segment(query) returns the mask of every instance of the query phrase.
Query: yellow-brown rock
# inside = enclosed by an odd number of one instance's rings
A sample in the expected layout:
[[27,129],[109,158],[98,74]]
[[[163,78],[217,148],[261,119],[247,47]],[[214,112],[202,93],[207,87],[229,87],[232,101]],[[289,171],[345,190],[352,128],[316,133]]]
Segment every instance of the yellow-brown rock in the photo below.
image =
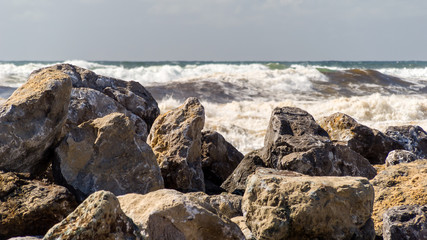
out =
[[201,240],[206,239],[222,239],[226,240],[231,239],[244,239],[243,234],[238,226],[229,219],[225,217],[220,217],[208,209],[209,205],[200,201],[193,196],[170,189],[162,189],[144,195],[138,194],[128,194],[118,197],[121,207],[126,215],[132,219],[141,231],[141,235],[149,239],[160,240],[172,240],[197,239]]
[[67,240],[76,240],[99,239],[111,240],[120,239],[139,240],[143,239],[139,232],[139,230],[132,220],[125,215],[121,209],[118,199],[111,192],[105,191],[99,191],[92,194],[83,202],[70,214],[63,220],[51,228],[46,234],[43,239],[46,240],[54,240],[58,239]]
[[375,190],[375,201],[373,211],[373,218],[375,226],[375,231],[378,236],[382,236],[382,227],[383,215],[386,210],[392,207],[404,205],[427,205],[427,160],[423,159],[408,163],[401,163],[397,165],[390,166],[379,172],[375,178],[371,180],[371,182]]
[[55,224],[59,222],[72,212],[77,205],[75,198],[65,187],[51,184],[47,184],[40,181],[28,179],[25,175],[11,172],[5,173],[0,171],[0,239],[3,239],[15,236],[38,235],[43,235]]
[[204,108],[197,98],[188,98],[183,105],[166,113],[159,116],[155,121],[150,131],[147,141],[152,148],[155,154],[160,167],[165,184],[165,187],[185,192],[196,191],[205,191],[204,175],[202,170],[201,157],[201,131],[204,125],[205,117]]
[[66,74],[60,71],[52,69],[44,69],[32,73],[27,82],[15,91],[0,107],[0,169],[8,171],[24,172],[34,174],[41,170],[48,164],[44,162],[44,155],[47,149],[53,145],[56,139],[60,134],[66,119],[71,89],[71,78]]
[[371,218],[374,195],[373,187],[366,178],[358,177],[335,177],[289,176],[288,172],[264,168],[258,168],[255,173],[248,178],[246,190],[242,202],[242,209],[248,226],[257,239],[365,239],[373,239],[375,235]]

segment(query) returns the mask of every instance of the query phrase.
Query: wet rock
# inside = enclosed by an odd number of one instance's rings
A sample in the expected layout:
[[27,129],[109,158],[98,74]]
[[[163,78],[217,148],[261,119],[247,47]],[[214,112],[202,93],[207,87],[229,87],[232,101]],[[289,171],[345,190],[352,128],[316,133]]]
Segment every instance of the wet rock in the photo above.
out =
[[327,131],[331,139],[335,141],[341,142],[349,147],[356,152],[360,154],[370,161],[373,164],[383,164],[389,152],[396,149],[402,149],[401,145],[378,130],[372,129],[359,123],[351,117],[342,113],[335,113],[318,121],[320,126]]
[[212,209],[208,209],[220,216],[224,216],[230,219],[237,216],[242,216],[243,214],[241,210],[241,206],[242,196],[227,193],[223,193],[218,195],[208,195],[202,192],[194,192],[186,194],[189,196],[191,196],[205,204],[211,205]]
[[[224,138],[221,134],[213,131],[203,131],[202,134],[202,146],[201,150],[202,160],[202,167],[205,179],[205,183],[210,182],[216,186],[220,186],[228,177],[234,170],[243,158],[243,154],[241,153],[228,142]],[[208,188],[209,184],[206,184],[206,193],[220,193],[214,188]]]
[[330,143],[325,143],[323,147],[316,147],[304,152],[299,152],[291,153],[281,158],[278,163],[276,168],[280,170],[286,170],[293,171],[312,176],[359,176],[371,179],[376,176],[376,170],[364,157],[345,146],[338,145],[334,145]]
[[123,105],[99,91],[89,88],[73,88],[71,92],[71,98],[69,107],[67,120],[63,132],[67,133],[82,123],[93,119],[100,118],[112,113],[116,113],[116,112],[125,114],[132,122],[135,127],[137,135],[144,141],[146,140],[148,134],[147,125],[140,117],[127,110]]
[[393,207],[389,209],[384,213],[383,224],[383,236],[384,240],[392,240],[411,239],[415,240],[422,239],[420,240],[427,239],[427,205],[423,206],[415,205],[405,205],[403,206]]
[[409,125],[410,126],[391,126],[386,129],[386,135],[392,138],[401,144],[405,150],[412,152],[420,159],[427,158],[427,134],[421,127]]
[[171,189],[163,189],[143,195],[137,194],[128,194],[118,197],[123,210],[138,226],[141,230],[141,234],[150,239],[240,239],[244,239],[243,234],[238,226],[226,217],[222,218],[207,209],[191,196]]
[[114,113],[101,118],[94,119],[80,125],[69,133],[55,150],[56,155],[53,167],[56,180],[63,183],[72,189],[80,201],[84,200],[88,195],[99,190],[107,190],[117,195],[133,192],[140,193],[145,193],[163,188],[163,180],[154,155],[150,147],[135,134],[135,128],[129,118],[120,113]]
[[373,225],[371,219],[374,191],[372,186],[366,178],[356,177],[335,177],[289,176],[287,172],[259,167],[248,179],[247,187],[242,202],[242,206],[247,225],[258,239],[374,239]]
[[69,215],[63,220],[51,228],[46,234],[43,239],[47,240],[54,239],[61,239],[65,240],[70,239],[137,239],[143,239],[139,232],[139,230],[132,220],[125,215],[121,209],[118,199],[111,192],[105,191],[99,191],[92,194]]
[[242,160],[229,177],[222,183],[221,187],[230,193],[241,195],[243,196],[244,192],[246,188],[246,181],[249,176],[259,167],[265,167],[264,161],[260,158],[260,150],[256,150],[251,152],[244,156]]
[[386,159],[386,164],[387,166],[400,164],[401,163],[406,163],[414,161],[418,159],[416,155],[413,153],[409,151],[405,150],[392,150],[388,155]]
[[194,191],[205,191],[204,177],[202,169],[201,158],[201,131],[204,125],[205,117],[204,108],[196,98],[188,98],[183,105],[164,114],[158,117],[154,123],[148,137],[147,141],[152,148],[159,164],[165,183],[165,187],[185,192]]
[[30,173],[34,175],[43,170],[48,163],[45,159],[46,152],[55,142],[56,138],[60,135],[61,131],[66,119],[71,89],[71,80],[69,76],[59,71],[52,69],[45,69],[32,74],[26,83],[16,90],[8,100],[0,106],[0,169],[11,171]]
[[315,147],[322,147],[325,142],[329,142],[329,136],[315,121],[311,115],[302,109],[290,107],[285,107],[281,108],[275,108],[272,113],[264,140],[264,147],[261,153],[261,158],[264,160],[267,167],[275,168],[282,157],[293,152],[303,152]]
[[52,70],[58,70],[67,74],[71,77],[73,88],[89,88],[97,90],[106,94],[124,106],[129,111],[138,116],[146,122],[149,129],[156,118],[159,115],[160,111],[157,103],[150,93],[140,84],[134,81],[125,81],[109,77],[98,75],[89,70],[69,64],[60,64],[41,69],[34,72],[33,74],[39,71]]
[[55,224],[60,221],[73,211],[77,204],[76,200],[70,192],[64,187],[51,184],[46,184],[36,180],[30,180],[27,175],[9,172],[8,173],[0,172],[0,239],[3,239],[16,236],[29,235],[43,235]]
[[427,205],[427,160],[417,160],[417,161],[390,166],[379,172],[375,178],[371,180],[371,182],[375,190],[375,199],[372,218],[373,218],[375,224],[375,228],[377,236],[382,236],[383,223],[382,223],[384,211],[392,207],[404,205]]

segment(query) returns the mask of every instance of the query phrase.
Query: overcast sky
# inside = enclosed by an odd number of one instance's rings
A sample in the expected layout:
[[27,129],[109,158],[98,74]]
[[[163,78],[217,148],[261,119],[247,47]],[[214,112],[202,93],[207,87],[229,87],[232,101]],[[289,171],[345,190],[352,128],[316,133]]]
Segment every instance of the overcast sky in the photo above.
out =
[[0,60],[69,60],[73,59],[96,60],[158,61],[163,60],[214,60],[218,61],[249,60],[293,61],[300,60],[427,60],[427,0],[224,0],[27,0],[0,0]]

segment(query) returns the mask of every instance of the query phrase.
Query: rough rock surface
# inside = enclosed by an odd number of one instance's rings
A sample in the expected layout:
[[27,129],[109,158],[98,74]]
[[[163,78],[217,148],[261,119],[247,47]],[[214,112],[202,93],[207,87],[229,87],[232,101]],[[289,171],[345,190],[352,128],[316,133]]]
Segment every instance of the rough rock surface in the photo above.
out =
[[310,114],[302,109],[290,107],[285,107],[281,108],[275,108],[271,115],[264,142],[264,147],[261,153],[261,158],[265,161],[266,167],[275,168],[282,157],[293,152],[303,152],[309,150],[314,147],[322,147],[325,142],[329,142],[329,137],[325,130],[324,130],[318,125]]
[[293,171],[312,176],[359,176],[371,179],[376,176],[376,171],[366,158],[355,152],[346,146],[338,145],[334,145],[330,143],[326,143],[321,147],[315,147],[305,152],[297,152],[289,154],[281,158],[277,164],[276,168],[280,170],[286,170]]
[[288,172],[264,168],[260,168],[248,178],[247,187],[242,202],[242,206],[246,222],[254,235],[259,239],[373,239],[375,235],[371,218],[374,195],[374,189],[366,178],[356,177],[336,177],[288,176]]
[[7,240],[36,240],[43,239],[43,236],[19,236],[21,237],[16,237],[10,238]]
[[407,125],[409,126],[391,126],[386,129],[386,135],[392,138],[401,144],[405,150],[412,152],[417,155],[418,158],[427,158],[427,134],[421,127],[417,126]]
[[112,113],[116,112],[125,114],[132,121],[135,126],[137,135],[144,141],[146,140],[148,134],[147,123],[138,116],[129,111],[122,105],[113,99],[101,92],[90,88],[73,88],[71,92],[71,98],[69,107],[67,120],[63,132],[67,133],[82,123],[93,119],[100,118]]
[[[202,192],[194,192],[186,194],[189,196],[191,196],[203,203],[206,203],[210,205],[215,213],[220,216],[224,216],[230,219],[234,217],[243,215],[241,207],[242,196],[228,193],[224,193],[217,195],[208,195]],[[210,210],[212,209],[207,209]]]
[[135,135],[135,128],[130,120],[124,114],[118,113],[114,113],[101,118],[91,120],[80,125],[69,133],[55,150],[55,158],[53,167],[55,179],[71,187],[78,198],[81,201],[90,194],[99,190],[107,190],[112,192],[116,195],[126,194],[132,192],[145,193],[163,188],[163,180],[154,155],[150,147]]
[[427,160],[418,160],[410,163],[403,163],[385,168],[385,170],[379,172],[375,178],[371,180],[371,182],[375,190],[375,199],[372,218],[374,219],[376,233],[378,236],[382,236],[382,231],[383,227],[382,222],[384,212],[391,207],[405,205],[427,205]]
[[40,69],[31,74],[36,74],[40,71],[53,70],[58,70],[67,74],[71,77],[73,88],[91,88],[97,90],[106,94],[124,106],[126,109],[140,117],[146,122],[149,129],[160,112],[157,103],[149,92],[140,84],[134,81],[126,81],[104,76],[98,75],[89,70],[68,64],[60,64]]
[[207,187],[210,186],[206,183],[210,182],[215,185],[219,186],[225,181],[238,165],[243,158],[245,156],[241,153],[228,142],[224,138],[222,135],[217,132],[211,131],[203,131],[202,134],[202,145],[201,149],[202,161],[202,167],[204,175],[206,186],[206,193],[214,192],[212,193],[218,193],[218,190]]
[[55,185],[51,185],[35,180],[30,180],[25,175],[10,172],[6,173],[0,172],[0,239],[4,239],[9,237],[27,235],[43,235],[55,224],[60,221],[73,211],[77,204],[73,195],[64,187]]
[[71,80],[69,76],[59,71],[52,69],[44,69],[32,74],[26,83],[16,90],[8,100],[0,106],[0,169],[35,174],[39,171],[43,170],[43,163],[45,153],[54,143],[56,139],[60,134],[66,119],[71,89]]
[[412,162],[418,159],[417,157],[418,156],[413,153],[409,151],[405,150],[392,150],[388,155],[386,159],[386,164],[387,166],[394,165],[402,163],[405,163]]
[[247,240],[254,240],[256,239],[254,235],[253,235],[251,231],[248,227],[246,223],[246,220],[244,216],[238,216],[231,219],[231,221],[232,221],[238,225],[242,231],[242,232]]
[[205,117],[204,109],[197,98],[188,98],[183,105],[160,116],[155,120],[149,135],[147,141],[152,148],[155,154],[161,170],[165,183],[165,187],[174,189],[185,192],[194,191],[205,191],[204,177],[201,162],[201,131],[204,125]]
[[265,167],[264,163],[260,156],[260,150],[255,150],[245,155],[243,159],[228,178],[222,183],[221,187],[230,193],[241,195],[243,196],[246,188],[246,181],[249,176],[259,167]]
[[51,228],[46,234],[43,239],[47,240],[52,239],[60,239],[64,240],[71,239],[81,240],[88,239],[142,239],[139,230],[132,220],[125,215],[121,209],[118,199],[111,192],[105,191],[99,191],[92,194],[69,215],[63,220]]
[[137,194],[128,194],[118,197],[123,210],[138,226],[141,230],[141,234],[150,239],[224,239],[244,239],[243,233],[237,225],[227,218],[222,218],[207,209],[191,196],[171,189],[163,189],[143,195]]
[[427,239],[427,205],[423,206],[415,205],[405,205],[403,206],[393,207],[389,209],[384,213],[383,222],[383,236],[384,240],[400,240],[405,239],[422,240]]
[[373,164],[383,164],[389,152],[396,149],[402,149],[401,145],[378,130],[372,129],[359,123],[351,117],[342,113],[335,113],[318,121],[320,126],[327,131],[332,140],[341,142],[345,144],[355,151],[363,156]]

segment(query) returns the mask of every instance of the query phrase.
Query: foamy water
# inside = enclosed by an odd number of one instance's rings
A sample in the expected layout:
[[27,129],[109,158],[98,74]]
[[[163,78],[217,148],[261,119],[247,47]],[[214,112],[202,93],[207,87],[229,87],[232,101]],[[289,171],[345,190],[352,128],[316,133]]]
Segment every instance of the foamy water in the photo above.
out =
[[[387,126],[412,124],[427,129],[427,109],[426,90],[427,63],[423,63],[415,68],[409,68],[398,65],[375,69],[380,73],[380,81],[369,82],[370,75],[363,75],[364,80],[359,82],[353,75],[348,75],[352,80],[346,83],[346,79],[331,79],[332,75],[324,74],[317,69],[324,68],[328,71],[343,71],[351,68],[351,64],[346,67],[319,63],[313,64],[283,63],[279,69],[275,69],[264,63],[166,63],[108,63],[74,60],[66,62],[82,67],[90,69],[99,74],[126,80],[134,80],[151,89],[158,90],[155,96],[163,113],[182,104],[186,97],[196,94],[196,84],[198,87],[197,94],[205,108],[206,118],[205,129],[218,131],[239,150],[245,153],[263,146],[264,136],[272,110],[276,107],[287,106],[299,107],[309,112],[317,119],[338,112],[346,113],[361,123],[383,131]],[[0,86],[18,87],[26,81],[28,75],[34,70],[55,63],[0,63]],[[177,84],[184,84],[187,90],[178,98],[176,93],[185,90],[173,88]],[[228,98],[221,99],[220,95],[207,97],[211,92],[225,93]],[[389,76],[397,77],[407,82],[390,82]],[[161,86],[173,86],[167,89]],[[366,63],[368,69],[370,63]]]

